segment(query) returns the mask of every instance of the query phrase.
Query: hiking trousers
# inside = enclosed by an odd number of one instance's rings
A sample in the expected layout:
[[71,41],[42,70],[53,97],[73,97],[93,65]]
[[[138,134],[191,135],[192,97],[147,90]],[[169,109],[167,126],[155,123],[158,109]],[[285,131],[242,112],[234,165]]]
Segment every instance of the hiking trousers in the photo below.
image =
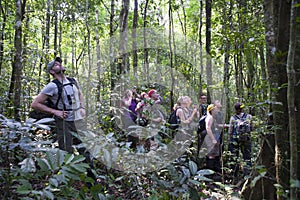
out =
[[238,138],[237,138],[233,136],[233,137],[230,138],[230,142],[228,146],[228,150],[231,152],[232,156],[232,162],[233,160],[235,164],[230,167],[234,170],[234,174],[236,177],[239,170],[239,166],[238,159],[240,155],[240,151],[241,151],[243,160],[245,162],[244,171],[244,175],[248,175],[250,173],[251,165],[252,167],[251,160],[251,138],[249,137],[247,141],[239,141]]
[[76,130],[82,129],[84,124],[83,120],[73,121],[67,121],[57,117],[55,118],[56,124],[57,139],[58,141],[59,149],[64,150],[70,153],[72,153],[74,152],[73,145],[77,145],[81,143],[81,142],[76,136],[72,135],[78,133],[78,131]]

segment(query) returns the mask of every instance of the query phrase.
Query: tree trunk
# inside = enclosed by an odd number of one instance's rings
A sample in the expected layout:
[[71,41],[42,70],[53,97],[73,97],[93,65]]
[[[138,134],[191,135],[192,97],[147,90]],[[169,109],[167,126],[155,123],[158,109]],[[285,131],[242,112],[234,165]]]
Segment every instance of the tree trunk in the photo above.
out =
[[[230,110],[231,105],[230,104],[229,90],[230,84],[229,80],[230,78],[230,62],[229,64],[230,56],[230,51],[231,45],[230,41],[229,36],[227,36],[224,41],[224,74],[223,78],[226,102],[225,109],[227,112],[226,111],[225,121],[229,121],[230,116],[231,112],[229,112]],[[233,3],[234,2],[230,1],[230,6],[227,15],[227,8],[224,8],[224,10],[223,15],[225,20],[223,21],[224,27],[223,26],[224,34],[226,34],[231,30],[233,25],[232,18],[232,13]],[[224,142],[229,141],[225,139]]]
[[146,76],[146,80],[148,85],[150,84],[149,77],[149,63],[148,52],[147,35],[147,29],[146,31],[147,25],[147,12],[149,1],[150,0],[146,0],[145,2],[145,6],[143,16],[144,16],[143,21],[143,28],[144,28],[143,32],[144,36],[143,34],[144,40],[144,67]]
[[[294,65],[295,73],[296,84],[294,89],[295,91],[295,101],[294,99],[295,107],[295,121],[299,123],[296,123],[296,130],[300,130],[300,105],[300,64],[299,66],[300,60],[300,31],[299,22],[298,22],[295,30],[296,36],[296,43],[295,54],[294,63],[297,65]],[[297,154],[300,155],[300,147],[299,149],[300,141],[300,134],[297,134],[297,139],[296,137],[297,143]],[[299,6],[296,8],[293,9],[297,9],[295,16],[300,16],[299,11]],[[298,168],[297,170],[297,175],[299,181],[300,177],[300,171]],[[297,158],[297,165],[299,168],[300,164],[300,160],[298,156]],[[298,200],[299,198],[299,192],[298,194]],[[296,1],[299,2],[298,0]]]
[[[270,106],[270,110],[272,113],[269,120],[269,125],[273,127],[276,126],[281,128],[274,129],[275,135],[274,137],[272,133],[266,137],[261,148],[261,152],[258,157],[258,164],[264,165],[267,171],[263,178],[259,179],[256,183],[253,188],[248,187],[243,192],[244,197],[247,199],[282,199],[283,190],[288,189],[289,168],[286,162],[288,153],[287,145],[288,141],[287,126],[288,121],[287,108],[286,88],[281,86],[287,83],[286,72],[284,66],[284,62],[286,59],[287,48],[285,44],[288,44],[288,35],[287,37],[289,21],[287,19],[285,12],[289,12],[287,9],[288,6],[284,7],[283,5],[287,1],[264,0],[264,17],[266,45],[266,65],[268,70],[268,74],[270,87],[270,95],[272,104]],[[259,170],[255,170],[253,178],[259,175]],[[283,188],[277,187],[277,192],[274,186],[275,182]]]
[[129,0],[122,0],[122,8],[120,14],[120,43],[119,47],[120,57],[122,60],[122,62],[118,63],[119,67],[119,74],[129,73],[130,68],[129,67],[129,59],[127,50],[128,42],[128,22],[129,4]]
[[[52,57],[49,57],[50,41],[50,29],[51,17],[50,12],[51,4],[50,0],[47,0],[47,12],[45,22],[45,35],[43,35],[43,50],[44,50],[46,55],[48,55],[45,60],[41,56],[39,67],[38,85],[38,89],[37,93],[39,93],[40,92],[41,84],[40,84],[42,76],[42,72],[43,60],[45,61],[45,72],[46,71],[49,60],[52,60]],[[51,80],[48,77],[49,81]]]
[[295,73],[296,69],[295,65],[297,65],[295,61],[296,43],[296,38],[300,36],[299,32],[300,31],[296,32],[297,26],[299,26],[296,21],[299,16],[300,12],[299,6],[300,2],[299,0],[292,0],[291,11],[290,35],[288,56],[287,63],[288,88],[287,95],[288,106],[289,122],[290,149],[291,154],[290,159],[290,179],[291,183],[290,188],[290,199],[298,199],[299,195],[299,187],[293,187],[293,183],[298,179],[299,179],[298,174],[298,153],[297,132],[297,128],[296,123],[297,125],[296,117],[295,96],[296,78]]
[[[264,0],[265,24],[266,46],[266,60],[270,86],[271,106],[270,110],[273,111],[270,121],[273,125],[280,128],[275,129],[275,143],[274,147],[275,153],[276,180],[278,184],[282,186],[282,188],[278,187],[277,195],[277,199],[281,199],[280,193],[281,195],[284,190],[288,188],[289,182],[289,165],[287,161],[289,157],[288,134],[287,126],[288,128],[287,95],[287,91],[283,84],[287,84],[286,63],[289,39],[289,26],[290,6],[285,0],[278,1],[272,0]],[[262,159],[266,159],[270,155],[262,155]],[[271,174],[273,172],[267,171]]]
[[114,5],[115,4],[114,0],[111,0],[110,20],[110,30],[109,34],[111,39],[110,40],[110,51],[109,55],[110,59],[110,63],[111,79],[111,90],[113,90],[115,85],[115,78],[116,70],[115,66],[114,61],[115,54],[113,46],[115,41],[114,41],[112,36],[113,36],[115,30],[114,25],[115,10]]
[[[57,46],[58,41],[57,43],[58,35],[58,9],[56,8],[56,4],[54,0],[53,2],[53,7],[54,17],[53,15],[54,21],[54,38],[53,43],[54,57],[58,56],[57,55],[57,47],[58,45]],[[62,56],[61,54],[60,56]]]
[[[89,21],[89,0],[86,0],[86,5],[85,22],[87,31],[87,35],[88,43],[87,41],[88,50],[87,48],[88,52],[87,69],[88,69],[87,82],[88,83],[91,81],[91,76],[92,70],[91,65],[92,67],[91,60],[91,37]],[[86,84],[86,95],[85,99],[86,113],[87,117],[89,115],[88,110],[89,112],[89,102],[91,93],[90,92],[90,85],[91,84]]]
[[132,45],[133,53],[132,51],[133,57],[133,72],[135,77],[137,77],[138,60],[137,48],[136,41],[136,30],[138,26],[138,0],[134,0],[134,11],[133,22],[132,39]]
[[199,62],[200,67],[199,84],[199,92],[198,96],[200,100],[200,95],[203,93],[202,89],[203,81],[203,51],[202,36],[203,18],[203,2],[202,0],[198,3],[200,3],[199,8],[199,21],[198,36],[199,54],[200,64]]
[[172,111],[174,104],[174,91],[175,83],[173,71],[173,53],[172,42],[173,44],[172,35],[173,34],[172,29],[173,18],[172,9],[172,0],[169,0],[168,4],[169,8],[168,10],[169,20],[169,33],[168,37],[169,51],[170,64],[171,82],[170,100],[170,110]]
[[182,18],[181,20],[181,14],[179,9],[177,9],[177,13],[178,19],[180,23],[182,32],[184,37],[184,44],[185,44],[184,48],[185,52],[184,50],[184,55],[187,55],[188,48],[187,39],[187,16],[185,8],[185,5],[183,5],[187,2],[186,1],[180,0],[180,6],[182,9],[183,20]]
[[[275,152],[274,147],[275,143],[273,134],[266,134],[262,139],[262,143],[261,147],[256,164],[258,166],[263,166],[263,168],[257,168],[257,171],[254,171],[250,179],[247,180],[247,183],[242,190],[242,194],[244,199],[251,200],[265,199],[270,200],[276,200],[276,192],[274,186],[275,182],[276,184],[275,175],[274,160]],[[256,179],[259,177],[261,178],[256,181],[254,186],[251,186],[252,182],[254,182],[254,179]],[[264,168],[266,170],[266,174],[263,175],[261,172],[265,173],[264,172]]]
[[267,99],[268,89],[268,87],[267,73],[266,68],[267,70],[266,64],[265,57],[264,48],[262,45],[259,50],[260,56],[261,73],[262,85],[263,85],[262,92],[262,99],[265,100]]
[[4,45],[4,37],[5,39],[4,35],[6,24],[6,14],[2,4],[2,1],[0,1],[0,14],[2,17],[1,29],[0,34],[0,76],[2,73],[2,65],[3,61]]
[[211,8],[212,0],[206,0],[206,56],[207,54],[206,61],[206,65],[207,83],[207,102],[210,103],[211,101],[211,99],[210,88],[213,83],[212,74],[212,63],[210,55],[211,55],[211,17]]
[[99,28],[98,30],[99,22],[99,12],[100,11],[96,10],[95,19],[95,33],[96,47],[96,51],[97,63],[96,61],[97,69],[97,81],[98,79],[97,88],[96,101],[99,102],[100,102],[101,96],[101,92],[100,94],[101,88],[101,49],[99,37]]
[[16,13],[15,36],[14,43],[15,51],[15,55],[13,65],[14,71],[13,69],[14,74],[11,75],[15,77],[14,80],[14,99],[13,103],[14,107],[14,116],[15,120],[20,121],[21,98],[22,84],[21,86],[22,72],[22,30],[23,10],[23,6],[25,6],[26,1],[23,2],[24,4],[22,5],[22,1],[20,0],[16,0]]
[[[280,0],[279,4],[278,28],[277,39],[275,64],[277,80],[274,82],[276,87],[271,87],[271,89],[275,90],[279,88],[278,92],[275,95],[275,102],[280,102],[280,104],[277,103],[273,104],[274,117],[274,124],[281,128],[275,131],[275,144],[276,148],[275,157],[276,173],[277,183],[282,186],[284,192],[289,186],[289,177],[290,179],[289,165],[288,161],[290,157],[290,150],[288,145],[289,141],[288,125],[289,121],[288,115],[287,96],[287,88],[283,85],[287,84],[287,79],[286,66],[287,56],[289,41],[289,31],[290,19],[291,3],[285,0]],[[282,197],[278,195],[277,199],[281,199]]]
[[[23,38],[22,40],[23,44],[22,63],[24,76],[25,78],[28,77],[32,76],[30,73],[32,70],[28,68],[27,61],[30,53],[27,51],[29,50],[28,45],[29,38],[30,38],[28,33],[30,33],[27,31],[23,31]],[[28,84],[24,84],[26,85],[23,88],[23,94],[24,98],[23,105],[22,113],[27,113],[25,112],[29,110],[30,110],[30,101],[27,101],[25,96],[31,96],[32,90],[32,89]],[[28,17],[27,16],[24,25],[25,23],[25,30],[29,30],[30,24],[30,18]],[[21,119],[25,121],[26,119],[26,115],[24,114],[21,117]],[[30,10],[30,6],[27,6],[27,11],[29,11]],[[26,67],[27,65],[27,69]]]

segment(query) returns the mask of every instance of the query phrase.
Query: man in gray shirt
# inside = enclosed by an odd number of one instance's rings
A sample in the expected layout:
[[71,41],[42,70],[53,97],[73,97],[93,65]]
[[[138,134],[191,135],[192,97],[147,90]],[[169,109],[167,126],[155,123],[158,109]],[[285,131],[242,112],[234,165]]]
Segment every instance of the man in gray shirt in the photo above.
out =
[[[77,132],[80,124],[83,124],[83,119],[85,115],[84,99],[75,79],[66,77],[64,73],[66,69],[61,65],[62,61],[60,57],[56,57],[54,60],[49,63],[47,67],[47,71],[53,76],[54,80],[47,84],[33,101],[31,106],[33,109],[53,114],[56,123],[58,144],[60,149],[64,150],[70,153],[73,153],[73,149],[72,145],[81,142],[71,134],[73,132]],[[44,102],[49,99],[55,106],[51,108],[45,105]]]

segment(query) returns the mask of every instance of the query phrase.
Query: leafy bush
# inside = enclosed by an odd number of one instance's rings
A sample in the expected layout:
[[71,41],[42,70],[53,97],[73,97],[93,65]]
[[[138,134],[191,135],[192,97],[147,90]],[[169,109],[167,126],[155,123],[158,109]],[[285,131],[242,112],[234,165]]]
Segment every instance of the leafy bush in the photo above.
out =
[[[94,182],[85,174],[90,167],[87,163],[83,162],[86,158],[81,155],[69,154],[66,152],[52,147],[52,141],[45,140],[41,135],[49,135],[50,126],[44,124],[52,121],[49,119],[44,119],[36,122],[31,118],[23,124],[7,118],[0,114],[1,123],[0,142],[1,146],[0,173],[0,187],[2,192],[0,196],[5,199],[68,199],[72,198],[81,199],[87,199],[92,198],[92,193],[86,193],[89,191],[88,184]],[[100,195],[93,192],[95,199],[99,199]],[[100,186],[95,186],[90,189],[98,190]]]

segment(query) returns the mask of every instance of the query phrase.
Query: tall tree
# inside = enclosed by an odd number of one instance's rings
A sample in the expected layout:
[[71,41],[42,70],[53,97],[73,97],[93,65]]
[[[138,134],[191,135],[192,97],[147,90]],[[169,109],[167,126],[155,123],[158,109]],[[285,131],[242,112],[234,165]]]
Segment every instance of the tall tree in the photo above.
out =
[[[227,6],[224,6],[223,17],[224,15],[223,28],[224,32],[223,33],[225,37],[224,38],[224,44],[223,42],[224,48],[224,74],[223,79],[225,92],[226,104],[226,108],[225,110],[229,111],[230,105],[229,91],[230,87],[230,81],[229,83],[230,75],[230,71],[229,73],[230,67],[230,53],[231,43],[229,37],[229,30],[232,30],[233,25],[232,16],[233,3],[231,0],[229,4],[229,8],[228,10]],[[227,117],[226,115],[225,119],[229,119],[230,118],[230,114],[231,113],[227,112]],[[228,34],[227,36],[225,35]]]
[[207,83],[208,87],[207,88],[207,94],[208,102],[212,101],[211,100],[210,90],[210,86],[213,84],[212,79],[212,61],[210,55],[211,57],[211,19],[212,11],[211,13],[212,7],[211,9],[212,4],[212,0],[206,0],[206,56],[206,67]]
[[15,32],[15,44],[14,42],[15,50],[15,54],[13,64],[13,72],[12,76],[14,76],[14,81],[13,85],[14,85],[14,114],[14,118],[19,121],[20,119],[21,96],[22,90],[22,86],[21,82],[22,76],[22,22],[24,18],[25,8],[26,4],[26,0],[22,1],[20,0],[16,0],[16,11]]
[[[289,44],[290,22],[291,1],[280,0],[277,13],[278,13],[278,32],[275,32],[275,36],[277,36],[275,49],[276,49],[275,56],[275,65],[276,73],[271,75],[269,69],[269,75],[271,82],[271,90],[275,91],[278,90],[275,94],[274,92],[275,100],[273,106],[272,104],[273,110],[274,120],[274,124],[280,128],[275,131],[275,146],[276,144],[275,153],[275,159],[276,173],[277,183],[281,185],[284,190],[288,188],[290,176],[289,175],[289,162],[288,162],[290,154],[289,143],[288,123],[289,119],[288,117],[287,94],[287,90],[286,86],[287,82],[287,76],[286,69],[288,48]],[[278,195],[278,199],[281,199],[282,197]],[[267,68],[270,69],[271,65]]]
[[[266,50],[266,65],[268,70],[268,74],[270,87],[270,95],[271,99],[270,110],[271,114],[269,121],[269,125],[276,128],[267,133],[263,139],[263,143],[261,147],[261,152],[258,158],[258,164],[266,167],[266,173],[260,181],[257,181],[254,188],[248,188],[248,196],[244,197],[247,199],[284,199],[288,198],[284,191],[289,189],[290,169],[288,160],[290,152],[289,145],[289,135],[288,124],[290,119],[288,114],[287,93],[287,68],[286,70],[290,28],[290,13],[291,7],[290,2],[283,0],[264,0],[264,20],[265,28]],[[277,185],[276,189],[274,188],[275,182]],[[253,173],[257,175],[258,170]],[[274,136],[272,132],[276,133]]]
[[129,5],[129,0],[122,0],[122,8],[120,14],[120,37],[119,52],[120,54],[121,62],[118,63],[119,67],[119,72],[117,73],[123,74],[121,73],[129,72],[129,59],[127,50],[128,42],[128,23]]
[[100,98],[101,82],[101,52],[100,39],[100,35],[98,27],[99,25],[99,12],[97,8],[95,15],[95,31],[96,49],[96,55],[97,75],[98,80],[97,87],[97,91],[96,98],[97,102],[100,102]]
[[172,38],[173,40],[172,34],[173,36],[173,28],[172,24],[173,24],[172,0],[169,0],[168,4],[169,6],[168,10],[169,20],[169,31],[168,36],[169,52],[170,65],[171,79],[171,89],[170,94],[171,106],[170,110],[172,110],[174,104],[174,100],[173,96],[174,90],[175,85],[174,84],[175,80],[174,82],[173,64],[173,56],[174,56],[172,44],[173,42]]
[[147,12],[148,8],[149,0],[145,0],[145,5],[143,13],[143,28],[144,46],[143,45],[144,49],[144,66],[146,77],[147,83],[148,85],[150,81],[149,80],[149,59],[148,52],[147,35]]
[[132,45],[133,53],[132,51],[133,57],[133,70],[134,76],[137,76],[138,60],[137,48],[136,39],[136,33],[138,25],[138,0],[134,0],[134,11],[132,33],[132,41],[133,39]]
[[[275,154],[274,160],[276,168],[276,178],[277,184],[281,186],[284,190],[288,188],[289,184],[289,163],[287,162],[289,154],[289,145],[287,145],[289,140],[288,135],[288,129],[287,94],[287,90],[285,86],[287,82],[286,65],[287,56],[289,40],[289,36],[290,2],[283,0],[278,1],[272,0],[264,0],[265,24],[266,46],[266,60],[268,72],[272,102],[271,106],[272,116],[270,123],[279,128],[274,129],[275,135],[275,142],[273,147]],[[281,199],[282,192],[278,191],[277,199]],[[268,173],[273,174],[269,170]],[[261,158],[264,159],[264,154]],[[270,155],[265,155],[266,157]],[[280,187],[278,187],[279,191]]]
[[[58,52],[57,53],[58,45],[58,22],[59,24],[58,19],[58,13],[59,9],[56,7],[59,6],[56,1],[53,1],[53,7],[54,15],[53,17],[54,21],[53,19],[54,27],[54,38],[53,42],[54,52],[54,57],[56,57]],[[60,56],[62,56],[61,54]]]
[[111,88],[113,91],[115,84],[115,76],[116,70],[114,62],[114,58],[115,54],[114,49],[114,42],[115,42],[113,37],[112,37],[114,33],[115,29],[114,23],[115,11],[115,1],[113,0],[111,0],[110,13],[109,29],[110,43],[109,58],[110,56],[110,63],[111,81]]
[[[85,11],[85,22],[87,33],[87,49],[88,53],[87,57],[87,69],[88,71],[87,82],[91,81],[92,66],[91,59],[91,34],[89,20],[89,13],[90,7],[89,0],[86,0]],[[87,90],[85,100],[86,107],[89,108],[90,86],[90,84],[87,84]],[[87,109],[87,113],[86,113],[88,116],[89,112],[88,114],[89,109]]]
[[4,36],[5,30],[4,32],[6,25],[6,14],[1,0],[0,3],[0,16],[2,16],[2,21],[0,29],[1,30],[0,35],[0,76],[2,72],[3,55],[4,53],[4,38],[5,40]]
[[293,182],[299,181],[298,162],[298,152],[297,131],[297,121],[296,115],[297,109],[295,101],[296,100],[295,95],[297,91],[296,88],[296,67],[297,63],[295,57],[296,50],[297,46],[297,42],[296,37],[300,38],[300,31],[299,33],[300,28],[298,28],[299,24],[297,17],[299,18],[300,14],[300,7],[299,9],[300,1],[298,0],[292,0],[291,9],[290,37],[287,64],[288,88],[287,95],[288,105],[289,125],[290,147],[291,156],[290,157],[290,179],[291,183],[290,190],[290,199],[299,199],[299,186],[293,186]]
[[199,16],[198,39],[199,50],[200,70],[200,78],[199,85],[200,83],[199,92],[199,98],[202,93],[203,77],[204,68],[203,65],[203,49],[202,36],[203,18],[203,1],[201,0],[199,2]]

